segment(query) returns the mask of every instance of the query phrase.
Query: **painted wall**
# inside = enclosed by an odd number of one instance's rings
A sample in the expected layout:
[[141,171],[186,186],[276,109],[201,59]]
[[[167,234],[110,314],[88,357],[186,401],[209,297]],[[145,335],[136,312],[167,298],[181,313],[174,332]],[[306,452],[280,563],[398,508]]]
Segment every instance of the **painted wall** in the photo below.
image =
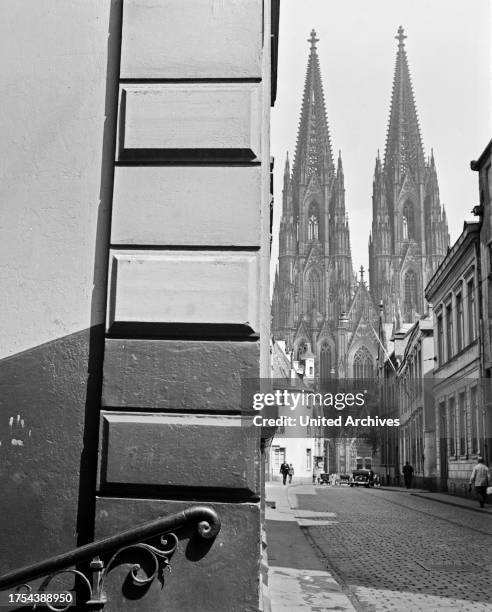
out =
[[0,291],[2,298],[0,337],[0,573],[66,550],[90,537],[91,528],[97,439],[97,412],[100,393],[101,353],[106,287],[106,262],[104,254],[108,236],[111,175],[104,171],[111,157],[111,118],[105,120],[107,85],[114,67],[108,53],[115,36],[109,37],[111,0],[3,0],[1,8],[0,31],[3,89],[0,111],[0,195],[2,212],[0,226]]

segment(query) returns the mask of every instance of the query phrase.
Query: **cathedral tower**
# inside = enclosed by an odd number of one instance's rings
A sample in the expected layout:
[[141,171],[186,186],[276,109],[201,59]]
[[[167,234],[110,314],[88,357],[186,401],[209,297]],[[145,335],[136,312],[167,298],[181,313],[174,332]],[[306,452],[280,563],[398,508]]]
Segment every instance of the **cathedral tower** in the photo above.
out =
[[369,243],[370,287],[375,303],[383,302],[385,320],[399,325],[404,322],[412,322],[417,314],[423,314],[425,310],[424,297],[424,287],[444,257],[449,243],[449,237],[445,212],[440,203],[437,177],[433,152],[429,159],[425,159],[405,46],[404,29],[400,26],[396,38],[398,42],[388,128],[383,162],[378,154],[375,165],[372,202],[373,209],[372,230]]
[[330,139],[317,46],[318,39],[313,29],[309,40],[310,48],[300,115],[295,154],[291,169],[288,157],[285,164],[279,244],[279,263],[274,285],[272,330],[275,338],[285,340],[287,348],[294,352],[294,359],[299,359],[303,352],[310,351],[315,354],[318,373],[323,378],[328,377],[337,363],[337,345],[336,332],[340,315],[348,311],[353,291],[353,281],[349,229],[345,206],[344,176],[340,152],[335,166]]

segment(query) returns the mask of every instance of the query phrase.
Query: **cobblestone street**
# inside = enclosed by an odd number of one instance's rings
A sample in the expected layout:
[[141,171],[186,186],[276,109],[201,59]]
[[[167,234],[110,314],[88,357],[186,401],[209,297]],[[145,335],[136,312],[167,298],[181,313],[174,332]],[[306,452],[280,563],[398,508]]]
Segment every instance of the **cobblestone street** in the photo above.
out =
[[365,611],[390,610],[492,610],[492,515],[440,503],[403,492],[380,490],[353,489],[346,487],[328,488],[296,487],[297,507],[301,510],[335,513],[330,524],[304,526],[305,534],[327,568],[338,581],[356,609]]

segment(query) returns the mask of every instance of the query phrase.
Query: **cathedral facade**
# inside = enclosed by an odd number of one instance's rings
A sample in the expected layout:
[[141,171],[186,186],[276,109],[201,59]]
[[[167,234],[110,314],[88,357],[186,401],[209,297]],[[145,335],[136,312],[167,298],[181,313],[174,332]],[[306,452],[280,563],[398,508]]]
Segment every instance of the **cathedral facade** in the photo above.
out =
[[319,383],[335,378],[371,378],[376,376],[377,358],[381,343],[389,340],[380,330],[399,329],[402,324],[412,322],[426,311],[423,289],[446,253],[449,242],[446,217],[440,202],[434,155],[424,158],[423,148],[404,41],[406,37],[400,26],[397,37],[398,44],[384,159],[377,156],[373,184],[372,211],[372,228],[369,241],[369,288],[365,281],[362,267],[359,278],[354,272],[350,243],[350,232],[345,203],[344,177],[341,152],[334,161],[325,104],[315,30],[311,32],[309,53],[295,153],[291,166],[288,156],[285,165],[279,241],[279,260],[275,280],[272,307],[272,332],[275,340],[283,340],[296,368],[308,358],[314,358],[314,379]]

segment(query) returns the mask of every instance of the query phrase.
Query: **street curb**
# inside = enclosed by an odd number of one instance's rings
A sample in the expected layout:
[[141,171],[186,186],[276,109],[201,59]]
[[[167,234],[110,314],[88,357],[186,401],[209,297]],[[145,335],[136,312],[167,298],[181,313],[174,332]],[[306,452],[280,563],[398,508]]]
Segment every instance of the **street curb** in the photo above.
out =
[[[408,494],[410,495],[440,503],[472,511],[490,515],[492,514],[492,510],[484,508],[480,508],[468,506],[449,500],[438,499],[432,497],[432,492],[417,492],[413,493],[409,489]],[[395,492],[404,492],[391,487],[380,486],[380,490]]]
[[485,508],[470,507],[451,501],[434,498],[426,494],[414,493],[410,493],[410,495],[440,503],[457,507],[467,510],[478,512],[482,514],[487,514],[491,515],[492,511]]

